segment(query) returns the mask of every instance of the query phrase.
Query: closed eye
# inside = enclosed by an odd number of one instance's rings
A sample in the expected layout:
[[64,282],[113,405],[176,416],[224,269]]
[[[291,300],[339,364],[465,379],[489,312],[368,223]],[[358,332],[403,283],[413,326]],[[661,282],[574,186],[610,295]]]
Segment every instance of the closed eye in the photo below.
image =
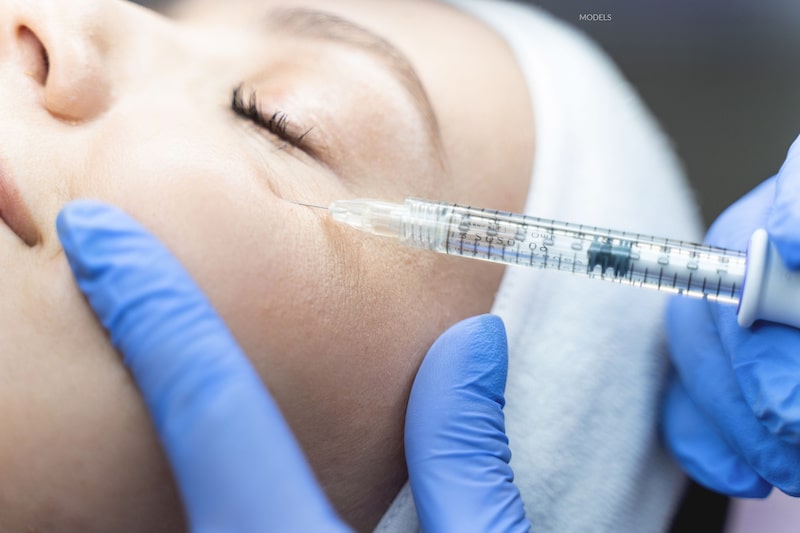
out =
[[289,115],[279,109],[271,114],[265,114],[260,106],[258,96],[254,90],[246,91],[241,84],[233,90],[231,102],[231,108],[237,115],[248,120],[284,141],[295,147],[300,148],[303,141],[313,128],[308,129],[300,133],[291,131]]

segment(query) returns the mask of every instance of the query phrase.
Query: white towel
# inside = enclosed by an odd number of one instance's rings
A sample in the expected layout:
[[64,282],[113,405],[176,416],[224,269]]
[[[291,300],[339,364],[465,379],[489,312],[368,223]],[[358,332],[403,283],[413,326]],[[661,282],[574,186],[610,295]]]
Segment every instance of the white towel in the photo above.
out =
[[[534,531],[570,532],[601,531],[649,532],[667,529],[685,479],[660,445],[658,435],[659,397],[668,366],[661,327],[665,295],[551,272],[508,267],[491,311],[504,319],[509,339],[509,376],[506,395],[506,424],[513,456],[511,461]],[[670,145],[627,82],[597,47],[575,30],[536,9],[498,0],[451,0],[454,4],[476,15],[503,36],[514,51],[529,84],[535,115],[537,149],[526,213],[536,216],[695,241],[702,237],[697,208]],[[406,484],[376,530],[381,533],[419,531],[419,526],[410,491]]]

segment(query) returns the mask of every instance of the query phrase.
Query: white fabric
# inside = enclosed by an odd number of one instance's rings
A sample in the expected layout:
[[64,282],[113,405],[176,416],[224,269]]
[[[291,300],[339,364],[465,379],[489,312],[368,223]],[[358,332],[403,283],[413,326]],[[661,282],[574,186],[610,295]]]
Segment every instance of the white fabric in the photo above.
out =
[[[659,396],[667,370],[661,322],[665,295],[549,272],[508,267],[491,311],[504,319],[509,339],[509,375],[506,397],[506,424],[513,456],[511,461],[534,531],[570,532],[601,531],[661,531],[667,529],[685,478],[659,445],[657,430]],[[536,150],[533,175],[525,211],[537,216],[697,241],[701,236],[699,217],[680,168],[667,140],[627,83],[600,50],[576,31],[538,10],[495,0],[451,0],[455,4],[475,14],[505,37],[518,59],[529,84],[535,114]],[[379,533],[419,531],[412,495],[407,484],[376,528]]]

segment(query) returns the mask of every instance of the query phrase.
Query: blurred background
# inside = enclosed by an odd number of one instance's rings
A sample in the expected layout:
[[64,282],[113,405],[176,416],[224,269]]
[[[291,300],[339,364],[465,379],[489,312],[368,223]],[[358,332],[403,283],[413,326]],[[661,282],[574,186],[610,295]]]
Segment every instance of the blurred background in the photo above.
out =
[[[800,0],[529,0],[525,3],[539,6],[590,35],[616,62],[671,137],[697,193],[706,223],[711,223],[723,209],[755,185],[778,170],[792,141],[800,134]],[[580,14],[610,14],[611,21],[580,21]]]

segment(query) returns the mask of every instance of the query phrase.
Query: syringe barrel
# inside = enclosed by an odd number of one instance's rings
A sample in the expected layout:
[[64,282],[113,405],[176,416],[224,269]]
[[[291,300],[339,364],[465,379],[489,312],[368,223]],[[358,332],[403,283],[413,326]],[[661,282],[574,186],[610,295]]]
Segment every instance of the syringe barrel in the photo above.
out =
[[329,210],[336,220],[370,233],[394,237],[408,245],[453,255],[511,265],[568,272],[572,274],[729,303],[739,303],[745,272],[745,253],[675,240],[533,217],[501,211],[409,198],[402,204],[360,199],[334,202]]
[[738,303],[744,281],[745,253],[680,241],[551,220],[500,211],[412,199],[405,200],[403,219],[399,226],[399,239],[406,244],[445,253],[511,265],[563,271],[583,276],[729,303]]

